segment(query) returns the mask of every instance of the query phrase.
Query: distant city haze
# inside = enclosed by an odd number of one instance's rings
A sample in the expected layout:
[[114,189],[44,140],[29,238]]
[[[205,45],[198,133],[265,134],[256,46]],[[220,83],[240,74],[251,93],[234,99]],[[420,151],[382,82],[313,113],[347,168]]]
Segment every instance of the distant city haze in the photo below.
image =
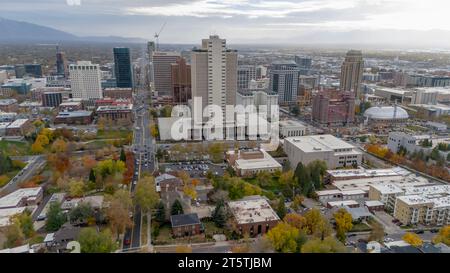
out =
[[160,43],[196,43],[203,37],[213,34],[217,34],[226,37],[230,44],[310,44],[314,43],[335,44],[377,44],[415,46],[450,47],[450,21],[447,14],[450,7],[450,2],[445,0],[338,0],[287,0],[283,1],[263,0],[192,0],[129,0],[125,1],[111,0],[87,0],[77,1],[55,0],[6,0],[1,3],[2,17],[13,20],[23,21],[50,27],[79,36],[111,36],[134,37],[150,40],[166,21],[167,23],[160,37]]

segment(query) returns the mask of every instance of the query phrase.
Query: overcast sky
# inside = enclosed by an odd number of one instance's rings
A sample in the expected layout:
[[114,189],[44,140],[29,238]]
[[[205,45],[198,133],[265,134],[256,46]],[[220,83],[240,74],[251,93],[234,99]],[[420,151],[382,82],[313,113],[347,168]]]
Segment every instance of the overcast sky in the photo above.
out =
[[78,35],[115,35],[150,39],[163,23],[168,22],[160,38],[161,43],[196,43],[210,34],[218,34],[233,43],[264,42],[272,43],[283,42],[299,42],[303,39],[313,39],[326,40],[339,39],[339,35],[354,31],[399,33],[399,30],[420,31],[424,34],[430,30],[441,30],[450,31],[450,0],[444,0],[262,0],[85,0],[0,0],[1,11],[0,15],[9,19],[26,21],[52,27]]

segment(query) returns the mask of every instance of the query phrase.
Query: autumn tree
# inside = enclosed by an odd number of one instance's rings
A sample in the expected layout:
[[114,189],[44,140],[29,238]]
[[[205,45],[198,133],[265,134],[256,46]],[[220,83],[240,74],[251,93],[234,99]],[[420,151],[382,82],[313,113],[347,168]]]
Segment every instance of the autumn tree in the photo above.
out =
[[300,230],[303,229],[306,224],[306,218],[298,214],[292,213],[288,213],[283,219],[284,222]]
[[130,218],[130,214],[132,206],[132,200],[130,196],[129,192],[121,189],[116,191],[113,195],[108,197],[109,203],[106,213],[110,225],[113,232],[119,236],[119,234],[123,233],[127,227],[131,227],[132,223]]
[[370,225],[372,229],[370,233],[369,238],[370,241],[374,241],[383,242],[385,232],[384,229],[383,225],[378,222],[374,220],[373,219],[370,223]]
[[114,251],[117,247],[117,246],[113,240],[111,231],[108,229],[103,230],[102,232],[99,232],[95,229],[97,228],[89,227],[87,228],[83,228],[80,232],[78,239],[79,244],[80,242],[81,252],[84,253],[110,253]]
[[414,233],[408,232],[402,237],[402,241],[403,240],[411,245],[415,247],[419,247],[423,245],[423,242],[420,236]]
[[314,238],[308,241],[302,246],[301,251],[303,253],[343,253],[347,252],[346,246],[342,244],[342,243],[331,236],[327,236],[329,237],[325,237],[322,241],[320,238]]
[[266,235],[272,246],[277,252],[287,253],[291,252],[296,252],[297,248],[297,241],[299,234],[299,230],[296,228],[284,222],[279,222],[274,228],[270,229]]
[[69,182],[68,186],[69,188],[69,195],[72,197],[80,197],[84,196],[86,188],[86,187],[85,183],[81,180],[77,180],[73,179]]
[[135,195],[134,199],[136,204],[139,205],[144,213],[147,213],[157,205],[159,201],[159,196],[156,190],[155,186],[154,177],[150,176],[146,176],[141,178],[137,184]]
[[192,253],[192,248],[190,246],[184,245],[180,245],[176,246],[175,252],[178,253]]
[[95,224],[95,212],[89,203],[81,203],[81,204],[72,209],[69,214],[69,219],[72,224],[76,224],[77,225],[81,224],[85,224],[89,222],[94,222]]
[[450,246],[450,225],[448,225],[441,228],[438,235],[433,238],[433,243],[437,244],[438,243],[443,243],[447,245],[448,246]]
[[294,198],[295,194],[294,188],[295,190],[296,182],[294,176],[294,172],[291,170],[289,170],[289,171],[281,173],[281,174],[278,181],[281,186],[285,188],[289,191],[292,192],[292,198]]
[[51,151],[55,153],[63,153],[67,151],[67,143],[63,140],[65,139],[60,138],[56,140],[55,140],[52,145],[51,147]]
[[329,223],[327,220],[321,213],[318,209],[313,208],[306,212],[304,216],[306,221],[305,229],[307,233],[314,236],[322,239],[322,240],[326,237],[331,234],[331,228]]
[[25,236],[20,226],[20,224],[17,220],[13,220],[11,224],[7,227],[4,234],[5,234],[6,240],[4,244],[5,249],[6,248],[13,248],[18,246],[23,245],[23,244],[25,240]]
[[187,196],[191,198],[191,200],[193,200],[197,198],[197,192],[195,188],[192,184],[188,184],[190,185],[185,185],[183,188],[183,193]]
[[304,197],[300,195],[296,195],[293,199],[293,200],[290,207],[294,210],[297,211],[300,209],[304,200]]
[[334,214],[334,218],[336,223],[336,235],[338,239],[342,242],[345,242],[346,236],[346,232],[350,231],[351,230],[353,226],[352,221],[352,215],[345,210],[347,209],[341,208]]

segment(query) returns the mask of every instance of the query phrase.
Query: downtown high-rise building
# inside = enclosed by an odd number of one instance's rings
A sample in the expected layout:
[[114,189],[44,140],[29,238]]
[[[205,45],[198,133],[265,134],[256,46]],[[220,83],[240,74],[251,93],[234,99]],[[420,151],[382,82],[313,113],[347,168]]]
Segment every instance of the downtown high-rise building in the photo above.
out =
[[257,79],[257,75],[256,66],[252,65],[240,65],[238,66],[237,75],[237,86],[238,90],[244,90],[249,88],[249,85],[252,80],[256,80]]
[[101,78],[101,74],[100,69],[98,64],[93,64],[89,61],[79,61],[75,64],[69,65],[69,73],[71,82],[72,96],[74,98],[80,98],[85,100],[102,98]]
[[219,105],[225,114],[225,105],[235,105],[236,101],[237,83],[237,50],[231,50],[226,48],[226,40],[220,38],[216,35],[212,35],[207,39],[202,39],[202,47],[199,49],[193,49],[191,57],[191,71],[192,97],[198,97],[202,98],[203,108],[207,105]]
[[68,78],[69,74],[68,68],[68,64],[66,56],[64,52],[60,52],[58,51],[56,55],[56,72],[58,76],[63,76],[64,78]]
[[297,102],[298,91],[299,69],[297,64],[293,61],[276,61],[271,64],[269,71],[270,79],[269,90],[279,95],[279,104],[292,104]]
[[297,64],[299,68],[299,71],[300,75],[309,75],[312,68],[312,59],[309,57],[299,56],[295,56],[295,61]]
[[187,61],[181,56],[176,62],[171,64],[171,73],[172,95],[174,105],[181,104],[186,104],[191,98],[191,66],[185,62]]
[[354,92],[356,99],[360,99],[361,95],[361,85],[363,73],[363,69],[364,63],[361,51],[355,50],[351,50],[346,53],[345,59],[341,67],[340,88],[343,91],[350,91]]
[[131,62],[130,49],[122,47],[117,47],[113,49],[115,67],[114,71],[117,85],[117,87],[122,88],[133,88],[133,80]]
[[172,97],[173,93],[172,86],[171,65],[178,62],[181,57],[180,54],[173,52],[153,52],[153,66],[154,86],[154,90],[157,94],[158,97]]

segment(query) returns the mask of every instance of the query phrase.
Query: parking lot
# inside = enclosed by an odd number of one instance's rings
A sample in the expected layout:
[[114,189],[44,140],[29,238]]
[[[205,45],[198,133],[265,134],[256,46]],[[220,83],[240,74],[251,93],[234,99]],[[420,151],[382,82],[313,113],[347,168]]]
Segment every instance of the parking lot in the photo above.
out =
[[211,171],[214,175],[223,176],[226,168],[226,164],[212,164],[207,161],[196,161],[190,162],[165,163],[161,163],[159,167],[163,166],[166,172],[179,171],[185,171],[189,173],[191,177],[205,177],[208,171]]

